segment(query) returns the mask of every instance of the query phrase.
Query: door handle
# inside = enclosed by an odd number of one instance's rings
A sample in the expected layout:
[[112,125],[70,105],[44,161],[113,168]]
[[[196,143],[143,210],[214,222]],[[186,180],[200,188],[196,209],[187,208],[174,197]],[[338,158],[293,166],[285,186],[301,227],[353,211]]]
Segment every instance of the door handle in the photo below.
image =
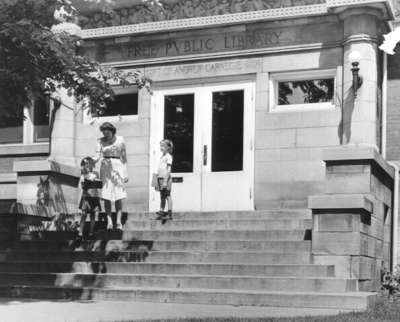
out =
[[203,165],[206,166],[207,164],[207,145],[204,145],[203,148]]

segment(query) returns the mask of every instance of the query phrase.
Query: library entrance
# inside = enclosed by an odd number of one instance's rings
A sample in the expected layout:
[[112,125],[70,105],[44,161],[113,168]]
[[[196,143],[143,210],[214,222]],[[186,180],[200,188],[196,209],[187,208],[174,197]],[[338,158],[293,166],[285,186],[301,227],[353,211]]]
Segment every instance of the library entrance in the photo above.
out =
[[[150,154],[151,174],[156,171],[160,155],[159,142],[164,138],[169,139],[174,143],[172,174],[173,179],[172,192],[174,211],[208,211],[231,210],[252,210],[254,206],[253,198],[254,148],[254,84],[250,82],[216,85],[202,84],[195,87],[183,87],[171,89],[162,89],[154,92],[151,113],[151,147]],[[159,207],[159,193],[150,188],[150,211],[156,211]]]

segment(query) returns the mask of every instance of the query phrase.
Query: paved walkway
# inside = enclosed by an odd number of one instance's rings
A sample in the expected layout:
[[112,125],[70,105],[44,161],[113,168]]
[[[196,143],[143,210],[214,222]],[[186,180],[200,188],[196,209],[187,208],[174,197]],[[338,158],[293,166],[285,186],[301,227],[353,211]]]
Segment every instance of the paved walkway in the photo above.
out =
[[289,317],[311,315],[332,315],[337,314],[341,311],[332,309],[302,309],[270,307],[246,307],[224,306],[160,303],[128,302],[114,302],[108,301],[90,302],[48,301],[0,299],[0,322],[98,322],[147,321],[156,320],[201,317],[205,318],[210,317],[241,317],[245,318],[280,317],[285,316]]

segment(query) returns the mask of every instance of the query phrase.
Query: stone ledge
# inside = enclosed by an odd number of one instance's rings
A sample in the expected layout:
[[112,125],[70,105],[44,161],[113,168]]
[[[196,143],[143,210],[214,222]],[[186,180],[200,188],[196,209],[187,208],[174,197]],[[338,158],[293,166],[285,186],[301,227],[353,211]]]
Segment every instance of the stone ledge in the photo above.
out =
[[388,164],[374,147],[366,146],[344,146],[329,148],[323,150],[323,162],[337,161],[360,160],[370,160],[377,164],[379,167],[393,179],[394,179],[395,171],[393,167]]
[[62,174],[78,178],[80,177],[80,172],[79,168],[68,165],[62,164],[54,161],[46,160],[38,160],[34,161],[15,161],[13,167],[13,171],[18,173],[41,172],[50,172]]
[[47,143],[26,144],[4,145],[0,145],[0,155],[22,155],[43,154],[48,154],[49,152],[49,143],[45,142]]
[[359,209],[364,210],[370,213],[374,212],[373,211],[373,203],[365,195],[361,194],[334,194],[330,195],[320,195],[312,196],[308,197],[308,208],[313,209],[319,209],[323,210],[330,209]]
[[17,181],[17,174],[15,173],[0,173],[0,184],[3,183],[16,183]]

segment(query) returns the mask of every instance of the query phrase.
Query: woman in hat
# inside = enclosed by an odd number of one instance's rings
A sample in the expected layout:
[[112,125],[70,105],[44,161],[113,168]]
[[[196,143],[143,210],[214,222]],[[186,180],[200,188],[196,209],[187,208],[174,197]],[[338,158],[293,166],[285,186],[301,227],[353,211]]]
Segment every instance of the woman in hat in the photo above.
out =
[[111,216],[111,203],[115,201],[116,217],[116,229],[122,230],[122,225],[121,221],[123,202],[127,195],[125,185],[128,180],[127,171],[127,162],[125,142],[122,136],[116,136],[116,129],[110,122],[105,122],[99,128],[103,135],[98,141],[96,162],[100,160],[100,178],[103,184],[101,192],[101,197],[104,201],[104,205],[107,216],[107,229],[112,229],[114,228]]

